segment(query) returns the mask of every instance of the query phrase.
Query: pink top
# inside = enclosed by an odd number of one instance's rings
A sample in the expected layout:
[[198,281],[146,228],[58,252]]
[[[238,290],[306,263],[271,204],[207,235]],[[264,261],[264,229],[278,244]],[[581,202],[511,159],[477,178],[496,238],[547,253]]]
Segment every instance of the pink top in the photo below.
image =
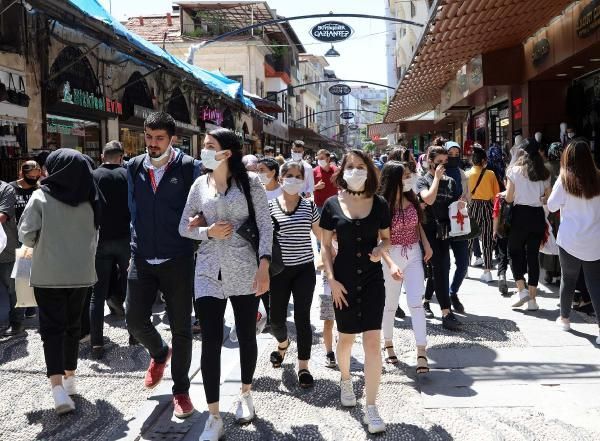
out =
[[397,208],[393,214],[391,226],[391,244],[394,246],[402,246],[405,252],[415,244],[419,242],[420,238],[419,233],[419,223],[417,210],[411,203],[407,208],[403,210]]

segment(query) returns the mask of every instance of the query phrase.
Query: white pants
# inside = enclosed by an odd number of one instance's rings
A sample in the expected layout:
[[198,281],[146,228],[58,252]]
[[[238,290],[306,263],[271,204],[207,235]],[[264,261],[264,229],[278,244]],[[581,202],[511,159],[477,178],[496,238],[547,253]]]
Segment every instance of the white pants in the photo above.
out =
[[423,257],[419,244],[414,244],[407,252],[407,257],[402,255],[403,246],[392,246],[389,252],[391,259],[403,272],[404,277],[403,281],[397,281],[392,278],[389,267],[383,262],[383,269],[385,281],[386,298],[382,325],[384,340],[392,340],[395,315],[403,285],[407,294],[407,302],[410,312],[413,330],[417,346],[426,346],[426,325],[425,314],[422,303],[422,299],[425,289],[424,271],[422,261]]

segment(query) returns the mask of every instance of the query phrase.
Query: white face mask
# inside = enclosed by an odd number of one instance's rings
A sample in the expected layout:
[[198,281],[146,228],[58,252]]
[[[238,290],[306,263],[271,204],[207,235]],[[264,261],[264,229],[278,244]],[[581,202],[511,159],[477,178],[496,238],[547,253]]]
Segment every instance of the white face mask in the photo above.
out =
[[282,186],[283,191],[291,195],[295,195],[301,192],[304,186],[304,182],[302,179],[294,178],[284,178]]
[[408,179],[403,179],[403,192],[407,192],[413,189],[414,189],[415,185],[416,185],[417,177],[415,174],[411,174],[411,177],[407,178]]
[[292,152],[291,155],[291,159],[294,161],[301,161],[303,158],[303,154],[301,153]]
[[368,176],[367,170],[355,169],[351,170],[345,170],[343,177],[349,189],[353,191],[362,191]]
[[221,153],[213,150],[203,149],[201,151],[201,160],[204,167],[213,171],[217,169],[225,159],[216,160],[216,153]]
[[158,157],[154,158],[149,156],[152,163],[157,163],[163,160],[168,157],[171,153],[171,145],[169,145],[169,146],[165,151],[165,152]]
[[260,182],[264,185],[268,184],[271,180],[267,173],[259,173],[259,178]]
[[567,135],[568,139],[573,139],[575,137],[575,133],[573,132],[567,132]]
[[326,160],[318,160],[318,165],[322,168],[323,168],[327,167],[328,163]]

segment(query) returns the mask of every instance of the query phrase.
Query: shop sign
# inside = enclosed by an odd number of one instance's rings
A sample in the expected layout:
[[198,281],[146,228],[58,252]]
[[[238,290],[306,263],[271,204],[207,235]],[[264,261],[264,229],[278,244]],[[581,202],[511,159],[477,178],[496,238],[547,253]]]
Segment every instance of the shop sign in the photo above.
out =
[[522,106],[523,100],[522,98],[518,98],[512,101],[513,111],[513,118],[514,120],[518,120],[522,119]]
[[116,100],[112,100],[108,97],[98,96],[92,93],[78,89],[71,89],[70,83],[67,81],[63,84],[62,101],[64,103],[75,105],[93,110],[97,110],[120,115],[122,114],[122,104]]
[[550,52],[550,43],[548,39],[544,38],[534,44],[532,55],[533,63],[538,64],[542,62],[547,56]]
[[[155,110],[138,105],[134,105],[134,116],[141,119],[145,120],[151,113],[155,112]],[[177,128],[193,132],[200,133],[201,129],[197,126],[180,121],[175,120],[175,125]]]
[[348,112],[342,112],[340,116],[340,118],[348,120],[354,118],[354,113],[352,112],[346,111]]
[[334,84],[336,85],[332,85],[329,89],[329,91],[332,95],[341,96],[345,96],[350,94],[351,92],[351,87],[345,84]]
[[476,117],[475,118],[475,129],[481,129],[486,127],[486,116],[487,115],[483,114]]
[[600,0],[593,0],[586,6],[582,10],[578,19],[577,24],[577,33],[578,37],[583,38],[587,37],[594,33],[600,26]]
[[349,38],[355,31],[347,24],[337,21],[325,21],[311,28],[310,33],[312,37],[321,42],[328,43],[343,41]]
[[201,131],[200,127],[187,123],[181,121],[175,120],[175,125],[177,128],[193,132],[200,133]]
[[60,123],[56,121],[49,121],[47,124],[47,129],[48,133],[56,133],[64,135],[68,135],[84,137],[86,136],[85,127],[81,125],[66,122],[64,123]]
[[207,107],[202,107],[199,112],[199,119],[202,121],[211,121],[220,126],[222,124],[224,117],[223,111],[221,110],[211,108]]

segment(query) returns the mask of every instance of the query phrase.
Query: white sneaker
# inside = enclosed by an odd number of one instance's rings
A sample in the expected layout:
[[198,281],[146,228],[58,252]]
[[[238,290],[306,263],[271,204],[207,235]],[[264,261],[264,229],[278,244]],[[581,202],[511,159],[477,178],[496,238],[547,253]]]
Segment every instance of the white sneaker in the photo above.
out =
[[528,289],[524,289],[520,291],[519,292],[519,300],[511,306],[514,308],[520,307],[522,306],[530,300],[529,292]]
[[76,383],[75,376],[70,376],[68,377],[63,377],[63,387],[66,392],[69,396],[73,395],[77,395]]
[[477,257],[479,258],[476,258],[472,266],[479,267],[479,266],[483,266],[484,262],[483,258],[481,257]]
[[596,344],[599,345],[600,345],[600,337],[599,335],[596,339]]
[[71,412],[75,410],[75,404],[62,386],[54,386],[52,390],[55,406],[55,410],[59,415]]
[[236,412],[236,419],[239,424],[246,424],[252,421],[255,417],[255,410],[250,392],[249,391],[240,395],[238,400]]
[[529,300],[528,303],[527,310],[530,311],[536,311],[540,308],[534,298],[533,300]]
[[559,316],[556,321],[557,325],[564,331],[570,331],[570,323],[569,321],[565,321]]
[[363,418],[363,423],[367,425],[369,433],[374,434],[383,432],[386,430],[386,426],[379,414],[378,410],[376,405],[367,405],[366,413]]
[[352,379],[346,380],[340,380],[340,399],[342,406],[347,407],[352,407],[356,406],[356,397],[353,388]]
[[493,277],[490,271],[487,271],[483,273],[480,278],[480,281],[484,283],[489,283],[493,281]]
[[217,441],[223,438],[225,434],[223,421],[221,417],[211,414],[209,416],[202,433],[200,436],[199,441]]

